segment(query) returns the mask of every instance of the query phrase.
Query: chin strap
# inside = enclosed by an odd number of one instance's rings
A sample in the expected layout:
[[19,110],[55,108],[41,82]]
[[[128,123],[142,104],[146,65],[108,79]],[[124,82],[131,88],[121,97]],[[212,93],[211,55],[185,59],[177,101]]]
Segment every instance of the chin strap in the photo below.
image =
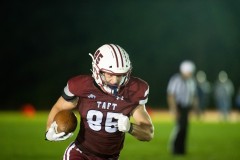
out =
[[109,94],[116,96],[118,95],[118,90],[119,90],[117,86],[113,86],[105,85],[102,87],[101,87],[103,91]]
[[109,88],[113,91],[113,95],[116,96],[117,96],[118,92],[118,87],[116,86],[109,86]]

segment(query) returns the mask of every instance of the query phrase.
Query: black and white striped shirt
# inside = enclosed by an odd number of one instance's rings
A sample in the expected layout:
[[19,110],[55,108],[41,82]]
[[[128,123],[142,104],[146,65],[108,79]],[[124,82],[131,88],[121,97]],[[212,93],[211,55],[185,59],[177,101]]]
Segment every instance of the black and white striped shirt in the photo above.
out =
[[181,75],[179,74],[174,74],[176,75],[172,76],[168,84],[167,91],[168,94],[173,95],[174,95],[176,103],[184,107],[190,106],[193,104],[193,100],[196,95],[197,90],[196,87],[196,83],[194,79],[192,78],[187,79],[183,79]]

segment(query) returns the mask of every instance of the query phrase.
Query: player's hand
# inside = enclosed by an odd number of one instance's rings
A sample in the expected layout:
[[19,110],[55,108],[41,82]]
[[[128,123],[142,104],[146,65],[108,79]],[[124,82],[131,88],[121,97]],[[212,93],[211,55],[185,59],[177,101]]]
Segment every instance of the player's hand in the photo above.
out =
[[122,114],[121,114],[117,117],[118,121],[118,130],[122,132],[128,132],[130,129],[131,124],[128,117]]
[[64,134],[66,133],[64,132],[59,133],[55,132],[57,131],[57,126],[58,126],[55,120],[51,125],[47,132],[46,133],[46,140],[53,141],[60,141],[65,140],[71,137],[72,135],[73,137],[73,133]]

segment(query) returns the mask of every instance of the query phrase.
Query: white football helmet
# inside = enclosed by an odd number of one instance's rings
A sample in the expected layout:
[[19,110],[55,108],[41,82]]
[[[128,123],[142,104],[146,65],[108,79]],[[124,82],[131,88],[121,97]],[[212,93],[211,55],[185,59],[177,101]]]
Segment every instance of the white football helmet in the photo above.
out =
[[[128,53],[121,47],[119,45],[111,44],[106,44],[97,49],[93,56],[90,52],[89,54],[92,58],[92,71],[93,75],[92,75],[96,82],[101,88],[103,91],[109,94],[113,94],[116,95],[116,91],[118,91],[120,87],[124,85],[128,82],[132,68]],[[124,75],[118,87],[115,89],[112,88],[105,83],[105,78],[102,73],[104,72],[116,75]]]

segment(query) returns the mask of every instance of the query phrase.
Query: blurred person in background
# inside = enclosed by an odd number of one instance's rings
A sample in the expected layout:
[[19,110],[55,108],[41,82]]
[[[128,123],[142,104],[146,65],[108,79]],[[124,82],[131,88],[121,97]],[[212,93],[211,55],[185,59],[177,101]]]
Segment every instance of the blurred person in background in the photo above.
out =
[[225,121],[226,120],[228,120],[229,113],[232,105],[232,99],[234,92],[234,87],[232,81],[228,78],[228,74],[224,71],[220,71],[218,75],[218,79],[215,84],[214,91],[214,95],[216,107],[217,107],[221,115],[221,119]]
[[[240,88],[239,86],[238,90],[235,100],[238,113],[239,114],[240,114]],[[240,118],[239,116],[237,117]]]
[[200,70],[201,71],[198,71],[196,75],[197,85],[197,90],[199,102],[199,105],[200,113],[203,114],[205,110],[209,105],[209,102],[211,90],[211,85],[209,81],[207,79],[206,73],[204,71]]
[[171,152],[175,155],[184,155],[186,152],[186,141],[188,126],[188,120],[189,112],[192,107],[196,108],[198,104],[197,93],[197,87],[196,82],[193,76],[193,75],[195,71],[195,65],[192,61],[186,60],[187,61],[183,61],[180,65],[180,73],[173,75],[170,80],[168,84],[167,91],[167,99],[168,105],[172,114],[174,115],[176,122],[176,124],[171,134],[170,138],[171,148]]

